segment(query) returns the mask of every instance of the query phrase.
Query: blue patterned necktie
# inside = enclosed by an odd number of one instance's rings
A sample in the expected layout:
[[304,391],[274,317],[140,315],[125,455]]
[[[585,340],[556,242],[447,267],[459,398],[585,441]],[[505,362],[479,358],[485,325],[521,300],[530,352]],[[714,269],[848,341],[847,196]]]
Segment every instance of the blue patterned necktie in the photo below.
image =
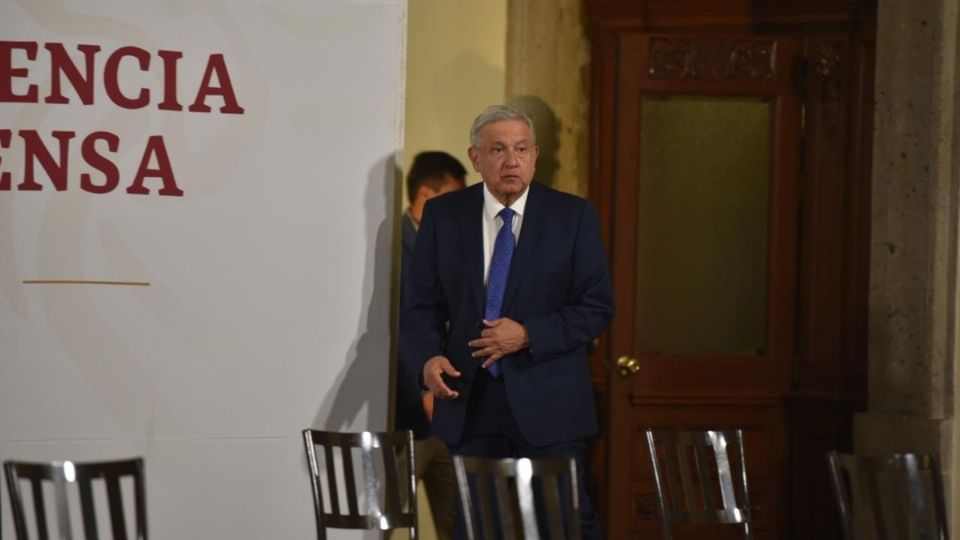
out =
[[[486,304],[484,314],[485,320],[492,320],[500,318],[504,294],[509,273],[512,256],[515,249],[516,241],[512,231],[512,222],[515,212],[509,208],[504,208],[497,215],[501,217],[502,223],[497,235],[491,260],[486,293]],[[486,368],[495,377],[500,377],[502,370],[499,361]]]

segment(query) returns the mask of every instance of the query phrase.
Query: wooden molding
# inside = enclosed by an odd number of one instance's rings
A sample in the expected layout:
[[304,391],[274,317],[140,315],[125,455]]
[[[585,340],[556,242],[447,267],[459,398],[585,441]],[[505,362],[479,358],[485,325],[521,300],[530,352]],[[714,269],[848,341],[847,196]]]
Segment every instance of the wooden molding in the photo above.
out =
[[708,81],[729,80],[751,80],[774,79],[776,66],[776,43],[771,40],[733,40],[702,38],[657,37],[651,39],[648,60],[648,71],[651,79],[664,79],[668,80],[687,79]]
[[816,85],[819,99],[822,105],[825,119],[829,124],[834,125],[838,122],[840,114],[841,84],[842,76],[846,66],[843,44],[837,41],[820,41],[813,46],[810,59],[812,72]]

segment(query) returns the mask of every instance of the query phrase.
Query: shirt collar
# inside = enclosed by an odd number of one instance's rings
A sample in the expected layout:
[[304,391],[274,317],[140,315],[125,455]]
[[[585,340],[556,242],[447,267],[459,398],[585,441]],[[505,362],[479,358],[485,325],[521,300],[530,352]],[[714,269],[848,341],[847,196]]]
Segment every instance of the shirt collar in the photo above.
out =
[[415,232],[418,231],[419,227],[419,223],[415,220],[410,212],[409,208],[407,208],[404,212],[404,217],[409,220]]
[[[491,220],[495,219],[501,210],[506,207],[489,191],[488,187],[484,181],[483,189],[484,197],[484,215],[487,220]],[[528,194],[530,190],[529,184],[521,195],[511,204],[510,208],[518,215],[522,217],[524,212]]]

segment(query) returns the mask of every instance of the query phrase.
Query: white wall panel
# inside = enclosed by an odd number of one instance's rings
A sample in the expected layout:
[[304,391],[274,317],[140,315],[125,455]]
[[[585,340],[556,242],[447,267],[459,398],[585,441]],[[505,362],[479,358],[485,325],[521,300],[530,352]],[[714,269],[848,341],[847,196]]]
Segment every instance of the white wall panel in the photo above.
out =
[[[0,40],[38,43],[35,60],[14,49],[11,65],[27,69],[27,77],[12,79],[13,93],[24,94],[29,83],[38,85],[39,103],[0,102],[0,130],[11,130],[10,143],[0,145],[0,171],[12,174],[10,190],[0,190],[0,459],[100,459],[138,454],[146,458],[151,538],[310,538],[313,524],[299,431],[306,427],[358,430],[386,428],[390,346],[391,266],[395,216],[395,158],[402,132],[402,63],[406,4],[402,1],[130,2],[24,0],[0,3]],[[52,86],[48,43],[61,43],[81,69],[85,62],[77,44],[96,44],[93,105],[82,104],[65,77],[62,82],[69,104],[43,103]],[[57,191],[40,165],[35,166],[39,191],[20,191],[27,159],[19,132],[36,130],[56,159],[60,155],[52,131],[72,131],[65,190]],[[119,187],[99,195],[81,189],[80,174],[103,180],[80,152],[84,137],[99,130],[117,134],[120,148],[114,154],[97,146],[119,169]],[[127,194],[150,136],[161,136],[182,196],[158,196],[159,178],[147,178],[150,195]],[[220,114],[221,97],[208,97],[213,113],[189,112],[210,54],[222,53],[242,114]],[[103,77],[109,55],[125,45],[150,52],[150,67],[142,72],[131,57],[119,63],[120,89],[129,97],[146,87],[151,93],[149,106],[133,109],[120,107],[109,98]],[[176,89],[183,111],[159,110],[165,81],[159,50],[180,51]],[[149,286],[28,284],[32,280],[148,282]],[[4,538],[12,534],[7,501],[1,505]]]

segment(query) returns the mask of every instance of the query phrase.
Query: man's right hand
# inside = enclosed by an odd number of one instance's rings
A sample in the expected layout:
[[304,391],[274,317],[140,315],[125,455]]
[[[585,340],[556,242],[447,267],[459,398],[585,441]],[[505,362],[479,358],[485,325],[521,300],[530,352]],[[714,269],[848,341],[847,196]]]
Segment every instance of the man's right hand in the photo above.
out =
[[459,397],[459,392],[450,389],[445,383],[443,379],[443,375],[447,375],[455,378],[460,377],[461,373],[455,369],[447,357],[439,355],[428,360],[424,366],[423,371],[423,377],[424,383],[436,397],[443,399],[454,399]]

